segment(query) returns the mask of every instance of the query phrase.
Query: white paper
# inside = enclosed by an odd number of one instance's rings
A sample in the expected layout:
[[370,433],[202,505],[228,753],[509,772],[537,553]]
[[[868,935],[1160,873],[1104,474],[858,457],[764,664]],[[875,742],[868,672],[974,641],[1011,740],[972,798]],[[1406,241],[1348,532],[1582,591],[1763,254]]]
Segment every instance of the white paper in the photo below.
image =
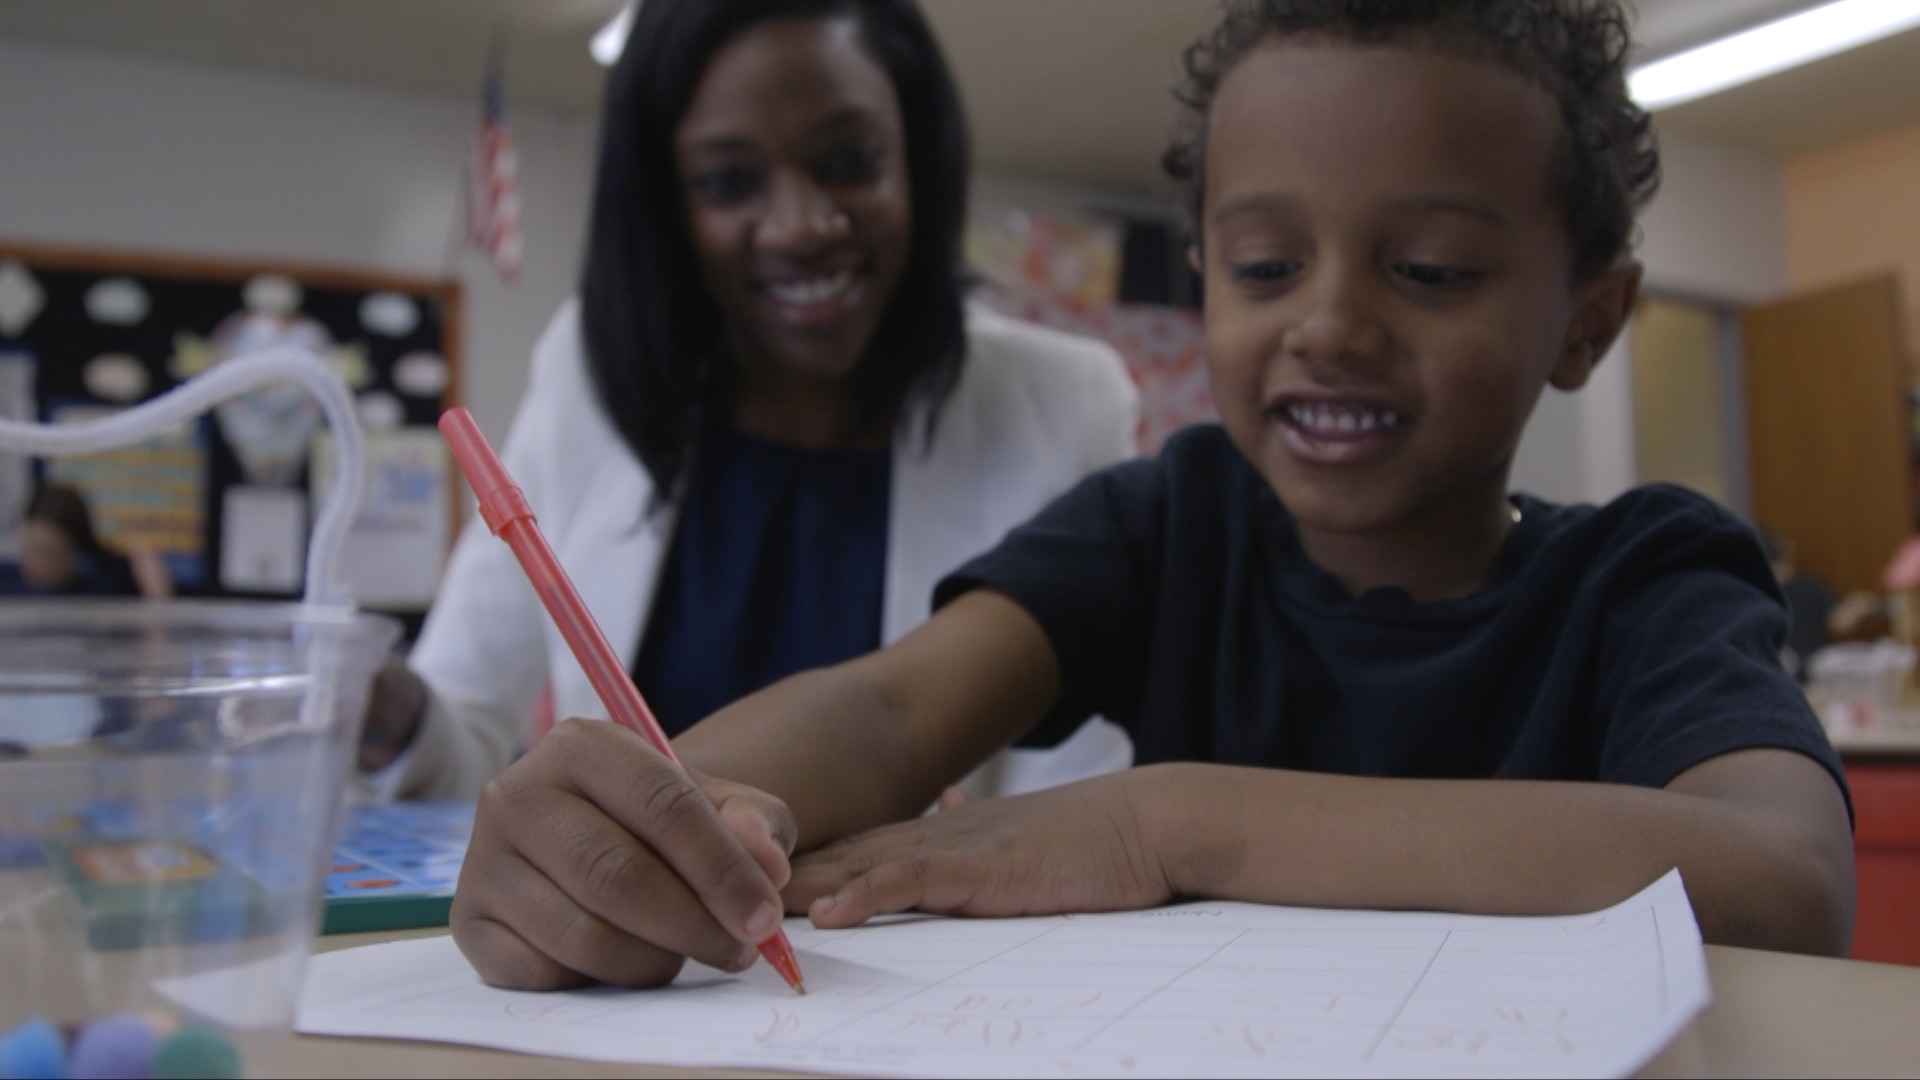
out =
[[302,586],[307,535],[305,498],[297,489],[237,484],[227,489],[223,496],[221,529],[220,582],[229,590],[257,592],[297,592]]
[[310,965],[296,1027],[307,1034],[421,1039],[610,1062],[926,1077],[1003,1076],[1624,1076],[1647,1063],[1712,1000],[1700,935],[1676,871],[1615,908],[1585,916],[1531,919],[1298,909],[1206,902],[1133,913],[999,920],[903,917],[850,931],[819,931],[801,919],[786,923],[810,992],[796,997],[764,963],[737,977],[692,964],[670,989],[521,993],[486,988],[446,936],[319,955]]
[[[394,610],[424,610],[434,599],[451,541],[453,509],[449,452],[437,429],[429,427],[366,432],[367,477],[363,501],[339,556],[344,579],[359,603]],[[324,432],[315,438],[310,469],[314,513],[318,515],[333,485],[334,451],[330,437]]]

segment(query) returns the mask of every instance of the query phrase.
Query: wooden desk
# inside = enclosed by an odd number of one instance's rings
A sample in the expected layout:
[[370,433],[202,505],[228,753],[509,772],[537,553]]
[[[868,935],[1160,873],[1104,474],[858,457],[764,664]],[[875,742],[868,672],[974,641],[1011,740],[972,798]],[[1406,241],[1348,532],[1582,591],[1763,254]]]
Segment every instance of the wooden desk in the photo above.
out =
[[[1823,959],[1711,946],[1706,949],[1716,1001],[1644,1073],[1651,1077],[1788,1076],[1920,1076],[1920,968]],[[298,1037],[288,1062],[295,1077],[544,1077],[661,1077],[687,1074],[689,1070],[642,1066],[620,1066],[461,1047],[382,1040]],[[405,931],[321,938],[316,947],[321,951],[421,936],[445,931]],[[740,1071],[704,1071],[703,1076],[777,1076],[790,1074]]]

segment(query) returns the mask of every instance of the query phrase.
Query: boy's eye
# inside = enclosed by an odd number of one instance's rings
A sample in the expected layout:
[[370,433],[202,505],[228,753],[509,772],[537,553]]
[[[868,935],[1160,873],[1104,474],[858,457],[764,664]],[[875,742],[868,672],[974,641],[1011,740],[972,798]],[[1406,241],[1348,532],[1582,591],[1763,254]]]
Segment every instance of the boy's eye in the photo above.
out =
[[717,205],[731,205],[742,201],[757,192],[761,184],[761,176],[758,170],[742,166],[723,166],[698,173],[692,178],[691,185],[697,195],[707,202]]
[[1401,263],[1394,268],[1405,279],[1422,287],[1438,289],[1464,289],[1478,283],[1485,276],[1477,271],[1419,263]]
[[865,182],[877,176],[886,153],[884,148],[875,143],[857,143],[836,148],[823,157],[816,166],[818,177],[824,184],[841,184]]
[[1236,281],[1250,285],[1269,285],[1281,283],[1299,271],[1300,262],[1292,260],[1260,260],[1235,265],[1230,269],[1231,277]]

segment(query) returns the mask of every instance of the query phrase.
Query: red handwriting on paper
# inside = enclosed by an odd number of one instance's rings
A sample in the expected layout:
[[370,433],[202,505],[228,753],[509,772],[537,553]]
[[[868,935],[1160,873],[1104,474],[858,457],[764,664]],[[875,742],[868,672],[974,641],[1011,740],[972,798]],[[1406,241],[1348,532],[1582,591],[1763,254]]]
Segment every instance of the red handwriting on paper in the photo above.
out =
[[1024,993],[998,995],[990,993],[970,993],[955,999],[951,1007],[952,1011],[962,1013],[985,1011],[1016,1012],[1076,1013],[1086,1011],[1103,1000],[1104,991],[1094,990],[1080,995],[1041,1000]]
[[1569,1019],[1570,1009],[1564,1004],[1546,1006],[1494,1006],[1492,1010],[1495,1016],[1508,1023],[1523,1026],[1539,1026],[1563,1023]]
[[875,984],[856,987],[844,987],[822,992],[823,996],[830,995],[839,1004],[854,1004],[883,994],[884,987]]
[[1499,1050],[1509,1053],[1572,1055],[1577,1051],[1571,1038],[1563,1034],[1528,1033],[1524,1035],[1512,1035],[1503,1037],[1497,1044]]
[[757,1044],[765,1044],[785,1035],[796,1033],[801,1028],[801,1019],[797,1014],[777,1009],[769,1009],[770,1017],[768,1024],[753,1036],[754,1040]]
[[904,1035],[917,1032],[934,1032],[948,1040],[979,1043],[989,1048],[1019,1046],[1044,1037],[1044,1029],[1027,1020],[998,1017],[979,1019],[967,1016],[945,1017],[917,1015],[904,1019],[890,1030],[893,1035]]
[[1260,1024],[1237,1024],[1226,1022],[1214,1022],[1209,1041],[1233,1053],[1248,1053],[1257,1057],[1264,1057],[1270,1052],[1308,1044],[1312,1040],[1305,1032],[1289,1027]]
[[1469,1031],[1463,1032],[1441,1029],[1427,1029],[1396,1037],[1394,1044],[1397,1048],[1418,1052],[1446,1052],[1476,1054],[1485,1046],[1490,1036],[1486,1031]]

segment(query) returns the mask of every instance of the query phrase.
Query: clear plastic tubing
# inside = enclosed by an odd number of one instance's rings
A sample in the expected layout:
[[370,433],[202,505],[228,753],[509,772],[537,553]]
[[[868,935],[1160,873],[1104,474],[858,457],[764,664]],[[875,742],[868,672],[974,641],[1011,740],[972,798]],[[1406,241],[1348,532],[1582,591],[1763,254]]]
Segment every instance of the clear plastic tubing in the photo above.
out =
[[67,425],[0,420],[0,452],[55,456],[90,453],[134,444],[208,411],[215,405],[267,384],[293,381],[317,399],[333,435],[336,457],[333,485],[317,519],[306,558],[304,601],[307,605],[351,607],[352,599],[340,581],[338,561],[344,538],[358,511],[364,491],[364,437],[355,416],[351,396],[344,383],[310,351],[288,346],[275,346],[224,361],[165,394],[108,417]]

